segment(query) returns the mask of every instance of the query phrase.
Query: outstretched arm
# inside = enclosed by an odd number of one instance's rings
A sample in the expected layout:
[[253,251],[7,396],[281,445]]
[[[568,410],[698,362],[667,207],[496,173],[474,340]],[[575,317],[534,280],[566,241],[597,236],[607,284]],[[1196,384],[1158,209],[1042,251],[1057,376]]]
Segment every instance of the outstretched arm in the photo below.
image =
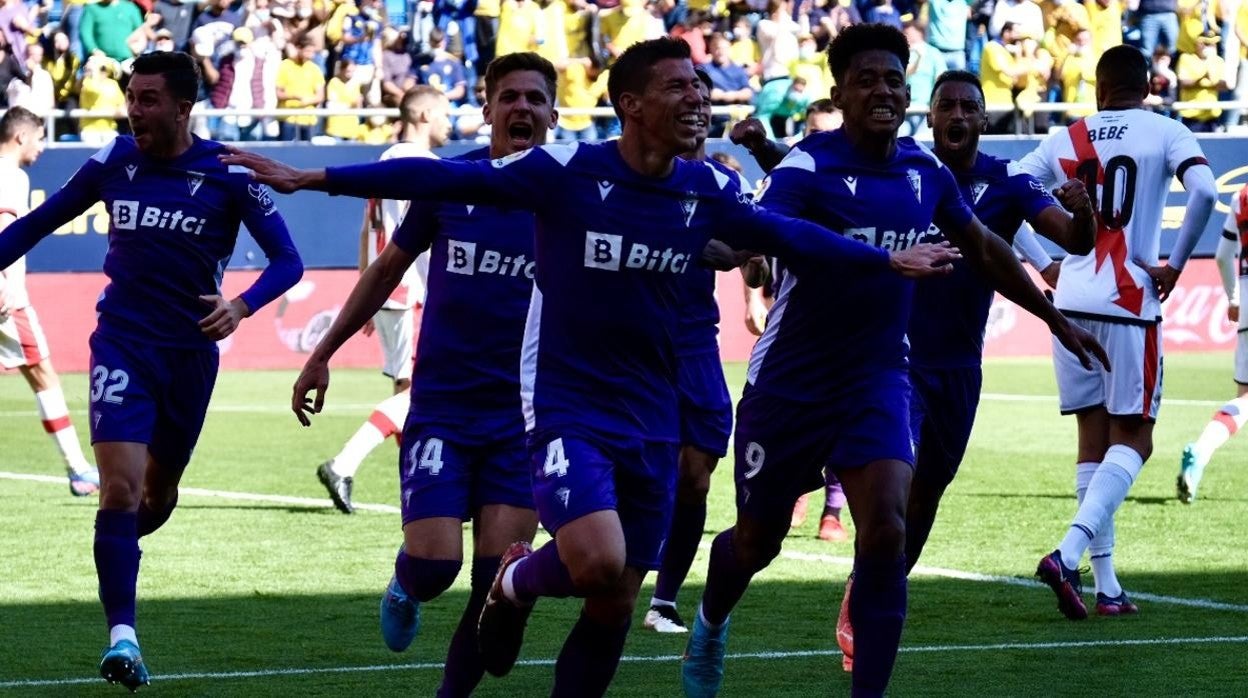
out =
[[95,184],[94,170],[97,166],[94,161],[89,161],[59,190],[37,208],[6,227],[0,235],[0,269],[7,268],[34,247],[38,242],[78,216],[98,200]]

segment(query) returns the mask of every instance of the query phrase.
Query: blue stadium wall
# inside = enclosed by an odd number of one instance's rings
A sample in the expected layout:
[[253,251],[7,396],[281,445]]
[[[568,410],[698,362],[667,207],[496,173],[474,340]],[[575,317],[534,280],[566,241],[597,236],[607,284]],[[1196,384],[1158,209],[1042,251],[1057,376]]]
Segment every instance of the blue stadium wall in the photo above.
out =
[[[287,197],[278,197],[278,205],[309,268],[340,268],[356,266],[363,201],[315,193],[302,193]],[[99,271],[107,248],[107,214],[99,204],[40,244],[28,257],[29,270],[36,272]],[[1218,210],[1201,239],[1196,254],[1212,256],[1231,195],[1248,180],[1248,138],[1204,137],[1201,142],[1217,177],[1220,195]],[[258,144],[253,147],[298,167],[320,167],[374,161],[385,147],[358,145],[321,146],[281,144]],[[80,148],[57,148],[47,151],[31,170],[32,204],[36,204],[66,181],[94,150]],[[1183,211],[1185,194],[1175,181],[1168,199],[1161,248],[1164,254],[1172,246]],[[982,150],[1002,157],[1019,158],[1034,148],[1039,139],[985,139]],[[249,236],[243,235],[238,245],[230,268],[254,268],[264,265],[263,253]],[[730,151],[746,168],[750,181],[758,181],[763,175],[745,151],[723,140],[710,143],[708,151]],[[456,145],[441,149],[444,157],[470,150],[472,145]]]

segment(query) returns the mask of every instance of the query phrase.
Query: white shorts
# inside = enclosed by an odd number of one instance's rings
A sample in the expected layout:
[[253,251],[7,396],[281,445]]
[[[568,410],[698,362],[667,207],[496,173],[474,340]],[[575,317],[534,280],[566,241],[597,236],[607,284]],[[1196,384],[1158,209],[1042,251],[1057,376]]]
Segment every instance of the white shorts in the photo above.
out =
[[1241,385],[1248,385],[1248,330],[1239,330],[1234,360],[1235,364],[1234,377],[1235,382]]
[[33,366],[50,357],[48,343],[33,306],[13,311],[0,325],[0,367],[7,369],[14,369],[26,366]]
[[413,309],[394,310],[383,309],[377,312],[373,319],[383,355],[383,374],[395,380],[410,380],[412,375],[413,359],[414,316]]
[[1070,318],[1071,322],[1090,332],[1104,347],[1111,363],[1111,372],[1094,360],[1094,369],[1086,370],[1074,356],[1053,339],[1054,363],[1058,387],[1060,408],[1063,414],[1072,414],[1103,405],[1112,416],[1139,416],[1154,422],[1161,402],[1163,361],[1160,324],[1145,326],[1083,318]]

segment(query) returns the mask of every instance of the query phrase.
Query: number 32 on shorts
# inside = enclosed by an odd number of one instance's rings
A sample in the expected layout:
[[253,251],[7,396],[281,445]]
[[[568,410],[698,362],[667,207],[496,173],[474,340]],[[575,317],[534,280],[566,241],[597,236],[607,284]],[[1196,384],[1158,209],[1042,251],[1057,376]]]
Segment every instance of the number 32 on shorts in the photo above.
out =
[[96,365],[92,371],[91,380],[90,403],[96,403],[100,401],[115,404],[122,404],[125,396],[119,394],[128,387],[129,379],[128,373],[122,369],[110,370],[101,365]]

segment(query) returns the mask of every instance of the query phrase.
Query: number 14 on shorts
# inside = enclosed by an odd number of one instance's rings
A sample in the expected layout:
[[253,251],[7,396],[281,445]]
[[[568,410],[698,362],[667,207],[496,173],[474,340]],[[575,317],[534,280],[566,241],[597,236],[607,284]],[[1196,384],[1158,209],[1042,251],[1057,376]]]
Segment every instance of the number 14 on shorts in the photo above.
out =
[[440,438],[432,437],[422,441],[418,440],[413,443],[407,454],[408,477],[416,475],[417,469],[426,470],[430,476],[437,477],[444,466],[442,457],[443,447],[443,442]]

